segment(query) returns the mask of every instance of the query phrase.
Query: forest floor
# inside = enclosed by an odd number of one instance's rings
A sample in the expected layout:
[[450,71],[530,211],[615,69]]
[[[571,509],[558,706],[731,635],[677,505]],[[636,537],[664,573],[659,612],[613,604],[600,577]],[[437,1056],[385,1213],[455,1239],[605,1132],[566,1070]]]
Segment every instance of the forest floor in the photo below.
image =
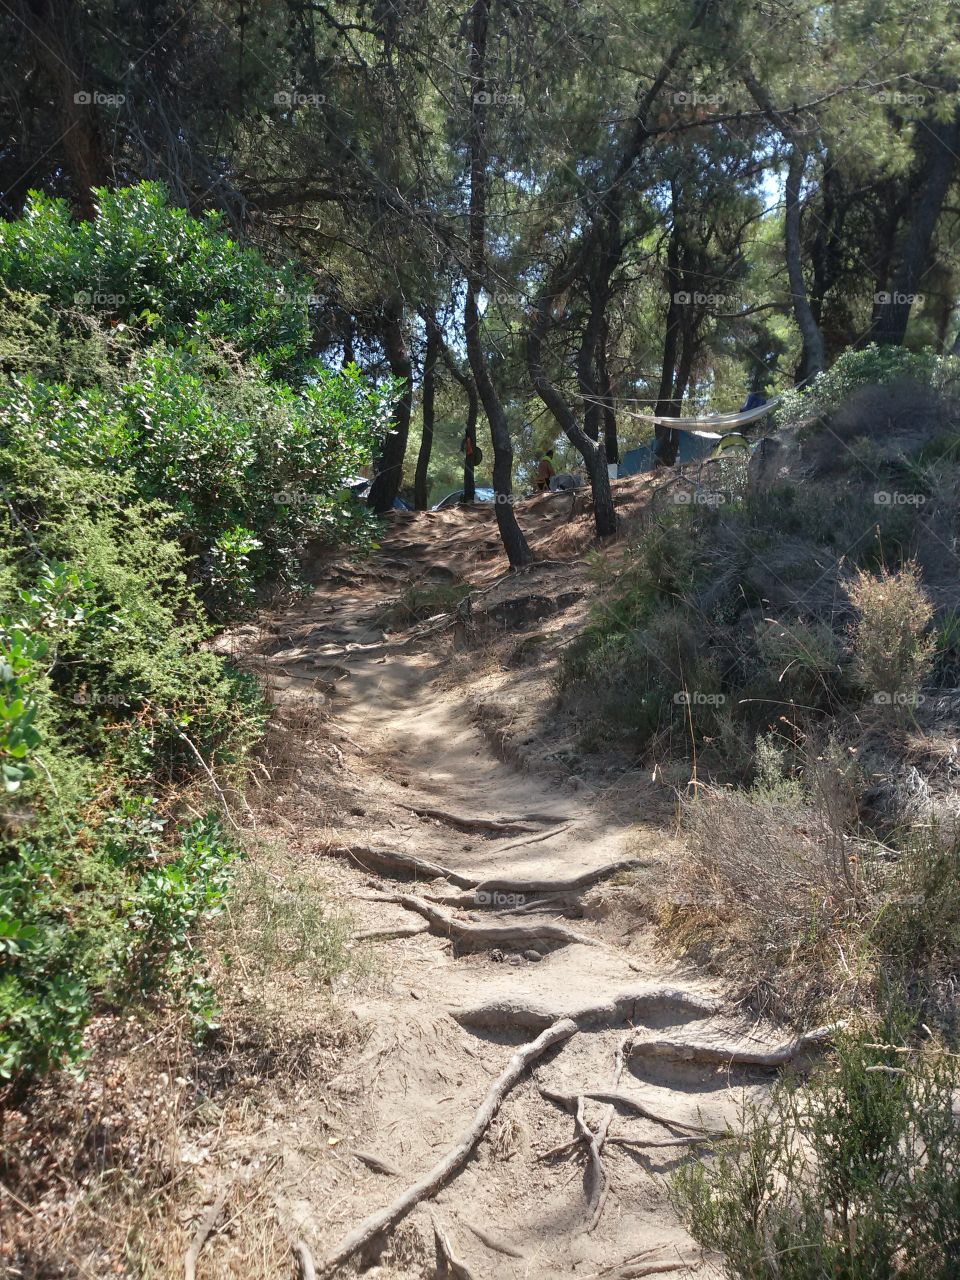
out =
[[[464,1169],[412,1213],[384,1254],[382,1237],[366,1255],[381,1258],[378,1276],[434,1275],[434,1221],[466,1273],[479,1277],[631,1276],[672,1270],[711,1273],[672,1212],[665,1181],[678,1162],[703,1149],[698,1138],[737,1124],[744,1098],[762,1089],[770,1074],[722,1061],[704,1064],[684,1047],[691,1042],[763,1050],[783,1038],[725,1003],[721,984],[663,952],[645,908],[644,881],[664,870],[675,840],[675,792],[616,757],[583,758],[576,748],[577,724],[553,709],[556,653],[583,627],[590,594],[584,563],[573,555],[590,528],[572,500],[559,498],[526,503],[522,519],[545,562],[505,578],[491,511],[401,517],[368,563],[341,564],[312,598],[256,632],[232,637],[282,707],[295,708],[321,691],[331,714],[325,724],[343,764],[314,786],[304,761],[292,825],[306,857],[324,859],[326,876],[348,906],[357,934],[375,950],[369,981],[345,998],[362,1048],[322,1084],[339,1102],[318,1161],[318,1133],[296,1123],[276,1135],[261,1154],[278,1165],[270,1195],[293,1236],[305,1240],[319,1267],[351,1229],[414,1182],[457,1142],[515,1049],[567,1016],[578,1031],[542,1054],[509,1093]],[[464,577],[475,593],[452,627],[440,617],[384,634],[384,597]],[[642,1051],[650,1040],[671,1040],[661,1055]],[[310,811],[325,813],[324,825],[310,829]]]
[[[470,1155],[415,1207],[353,1253],[348,1264],[377,1277],[631,1277],[652,1274],[718,1275],[716,1259],[702,1258],[671,1207],[667,1179],[678,1163],[704,1153],[709,1135],[737,1125],[745,1098],[761,1098],[771,1071],[735,1061],[734,1052],[762,1053],[784,1039],[726,998],[723,983],[664,950],[652,920],[652,890],[677,847],[675,788],[624,758],[579,753],[576,720],[557,705],[554,681],[558,651],[583,628],[593,590],[582,553],[591,542],[589,517],[568,497],[524,503],[521,519],[542,561],[526,572],[504,575],[492,510],[397,516],[370,557],[316,564],[317,590],[292,607],[219,638],[217,648],[260,676],[276,711],[251,805],[258,829],[245,892],[224,929],[230,963],[222,1029],[212,1048],[196,1049],[169,1027],[144,1044],[138,1031],[116,1050],[116,1029],[92,1028],[93,1066],[72,1104],[78,1124],[129,1126],[132,1094],[149,1113],[139,1128],[155,1131],[156,1193],[134,1189],[129,1219],[117,1214],[117,1190],[85,1196],[84,1231],[71,1228],[69,1263],[11,1274],[178,1276],[194,1241],[199,1277],[295,1275],[292,1246],[303,1241],[320,1274],[358,1223],[398,1198],[460,1142],[513,1054],[559,1023],[554,1044],[537,1045],[480,1130]],[[473,594],[457,615],[397,624],[397,605],[467,583]],[[327,934],[335,925],[350,961],[321,986]],[[622,506],[647,500],[639,482],[618,486]],[[123,1221],[123,1239],[107,1245],[107,1219]]]

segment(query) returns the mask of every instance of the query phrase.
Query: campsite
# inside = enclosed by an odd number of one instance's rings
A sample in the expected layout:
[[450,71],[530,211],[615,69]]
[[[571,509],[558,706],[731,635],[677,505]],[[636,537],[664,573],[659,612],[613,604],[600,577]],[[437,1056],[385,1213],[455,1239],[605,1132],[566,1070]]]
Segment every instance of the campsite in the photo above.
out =
[[4,1],[0,232],[0,1280],[638,1280],[957,1280],[960,1254],[960,12],[955,1],[467,0]]

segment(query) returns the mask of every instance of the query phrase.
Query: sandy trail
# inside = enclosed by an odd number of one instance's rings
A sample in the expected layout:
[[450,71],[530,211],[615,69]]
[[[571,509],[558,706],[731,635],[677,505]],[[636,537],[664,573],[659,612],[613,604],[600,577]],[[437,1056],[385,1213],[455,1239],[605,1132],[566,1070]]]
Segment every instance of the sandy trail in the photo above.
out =
[[[546,1055],[510,1094],[468,1165],[429,1203],[418,1208],[363,1262],[375,1276],[434,1276],[432,1212],[473,1277],[627,1276],[631,1265],[677,1264],[678,1273],[717,1274],[712,1263],[701,1258],[671,1208],[664,1179],[695,1147],[661,1144],[691,1132],[644,1118],[643,1108],[695,1129],[716,1130],[736,1121],[744,1096],[763,1088],[764,1076],[673,1059],[628,1058],[617,1071],[617,1052],[629,1030],[769,1043],[777,1037],[748,1026],[734,1011],[710,1013],[710,1001],[723,1008],[721,986],[661,954],[649,929],[633,930],[626,944],[610,925],[622,875],[562,903],[459,889],[445,881],[390,875],[357,859],[329,858],[331,870],[362,932],[383,933],[424,925],[424,932],[373,942],[377,979],[359,996],[346,996],[364,1032],[364,1048],[328,1085],[323,1099],[334,1138],[323,1151],[297,1132],[286,1139],[274,1198],[320,1264],[343,1234],[431,1166],[465,1128],[515,1047],[536,1037],[530,1020],[575,1016],[582,1029]],[[465,661],[440,634],[418,646],[382,642],[383,581],[361,576],[289,611],[260,648],[259,661],[275,689],[305,697],[318,676],[329,698],[343,750],[354,803],[335,836],[342,844],[391,848],[445,867],[469,879],[564,880],[629,857],[636,830],[591,791],[503,761],[477,725],[462,687],[449,687],[450,667]],[[598,1221],[590,1228],[593,1192],[584,1146],[551,1158],[545,1154],[574,1137],[574,1116],[539,1089],[572,1098],[615,1089],[627,1097],[615,1106],[609,1131],[638,1145],[607,1145],[601,1154],[609,1191]],[[584,939],[497,946],[455,942],[390,896],[403,894],[436,899],[457,920],[474,924],[563,924]],[[399,537],[385,539],[381,560],[410,565],[418,555]],[[512,821],[523,831],[466,830],[470,819]],[[586,1099],[584,1117],[594,1129],[606,1119],[608,1102]],[[378,1172],[354,1150],[376,1155],[399,1173]],[[643,999],[644,990],[673,988],[678,998]],[[645,845],[656,858],[657,829],[652,825]],[[444,811],[460,821],[424,815],[427,809]]]

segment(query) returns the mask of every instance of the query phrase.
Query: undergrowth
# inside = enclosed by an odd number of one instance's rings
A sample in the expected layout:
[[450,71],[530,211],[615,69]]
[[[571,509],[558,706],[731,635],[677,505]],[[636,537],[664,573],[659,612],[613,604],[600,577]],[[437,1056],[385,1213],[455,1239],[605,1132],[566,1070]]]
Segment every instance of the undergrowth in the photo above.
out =
[[[93,1015],[173,1003],[200,1029],[217,1019],[199,940],[203,923],[222,910],[241,845],[225,797],[242,795],[250,754],[268,717],[257,683],[210,650],[211,623],[244,615],[263,591],[299,586],[299,550],[307,538],[369,537],[365,514],[342,488],[387,423],[393,387],[371,387],[352,369],[332,375],[313,360],[310,305],[300,273],[235,244],[215,217],[196,218],[170,206],[162,186],[98,193],[99,213],[90,223],[72,220],[64,203],[35,194],[20,220],[0,224],[0,873],[0,1078],[16,1093],[45,1071],[82,1058],[84,1029]],[[312,926],[329,932],[332,971],[342,929],[318,915]]]
[[787,1079],[776,1084],[766,1106],[747,1108],[740,1133],[718,1145],[710,1161],[689,1161],[672,1179],[673,1199],[700,1245],[723,1252],[725,1274],[740,1280],[819,1280],[826,1276],[849,1280],[951,1280],[960,1250],[960,1122],[954,1110],[954,1095],[960,1081],[959,1059],[930,1047],[911,1048],[902,1038],[902,1025],[895,1019],[840,1035],[835,1054],[806,1080]]

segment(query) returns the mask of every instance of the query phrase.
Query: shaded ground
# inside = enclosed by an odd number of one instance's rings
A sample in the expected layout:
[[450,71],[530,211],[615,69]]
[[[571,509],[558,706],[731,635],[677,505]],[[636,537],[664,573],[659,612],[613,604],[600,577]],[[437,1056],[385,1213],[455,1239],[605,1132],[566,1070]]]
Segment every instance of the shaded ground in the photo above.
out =
[[[575,755],[576,726],[545,715],[555,650],[583,621],[586,588],[581,565],[549,565],[507,579],[472,601],[464,625],[429,619],[395,635],[384,633],[384,597],[411,579],[446,578],[451,564],[463,565],[476,587],[491,587],[500,568],[485,561],[496,536],[491,513],[452,513],[398,519],[368,565],[338,567],[339,581],[258,632],[231,638],[287,708],[322,697],[331,739],[342,754],[339,782],[345,800],[334,829],[313,829],[312,811],[329,803],[328,781],[314,794],[309,768],[300,776],[292,822],[307,857],[327,860],[329,875],[349,901],[360,935],[373,936],[379,982],[347,999],[364,1032],[364,1050],[326,1085],[345,1108],[332,1151],[307,1153],[278,1135],[281,1168],[270,1196],[320,1260],[344,1232],[429,1167],[463,1130],[514,1047],[553,1019],[573,1014],[584,1029],[561,1049],[551,1052],[509,1097],[472,1161],[432,1204],[462,1259],[477,1276],[612,1275],[631,1258],[703,1266],[669,1207],[662,1179],[689,1148],[657,1145],[682,1133],[618,1105],[609,1132],[636,1144],[606,1146],[603,1158],[610,1189],[598,1222],[587,1229],[596,1198],[580,1149],[546,1157],[573,1136],[573,1117],[537,1087],[572,1097],[614,1087],[618,1048],[632,1025],[639,1036],[667,1030],[722,1042],[775,1039],[728,1010],[712,1015],[690,1010],[682,998],[714,1000],[720,987],[661,955],[646,927],[622,905],[632,892],[629,873],[603,876],[600,869],[633,857],[652,874],[673,839],[670,793],[606,760],[588,775]],[[638,1103],[681,1124],[714,1130],[736,1120],[743,1093],[761,1084],[755,1073],[640,1056],[626,1060],[619,1087]],[[467,925],[567,926],[575,941],[456,942],[389,895],[417,895]],[[429,1207],[412,1213],[376,1275],[433,1275]],[[556,882],[600,872],[597,886],[568,895],[483,890],[487,880]],[[425,860],[482,887],[471,891],[425,874],[386,870],[377,850]],[[340,1153],[353,1143],[400,1172],[391,1176]],[[614,997],[654,987],[656,997],[602,1013]],[[515,651],[531,633],[539,636],[537,662],[526,665]],[[585,1119],[595,1127],[605,1120],[606,1103],[586,1100]],[[583,521],[560,516],[569,544],[582,535]],[[533,541],[548,545],[559,537],[543,517]],[[470,829],[490,822],[506,824],[503,830]]]
[[[436,1261],[435,1219],[468,1275],[485,1278],[634,1276],[652,1267],[716,1275],[715,1262],[701,1258],[671,1209],[664,1179],[708,1134],[736,1121],[742,1100],[766,1087],[767,1073],[693,1056],[689,1043],[763,1047],[779,1039],[725,1001],[722,984],[665,955],[646,919],[642,881],[662,875],[675,847],[675,793],[616,754],[582,757],[575,717],[556,708],[553,681],[558,651],[583,625],[592,589],[581,554],[593,544],[583,500],[560,496],[525,503],[521,518],[542,562],[520,575],[504,575],[492,510],[395,516],[376,555],[361,562],[317,562],[314,596],[216,642],[262,679],[276,708],[246,809],[232,798],[256,850],[216,947],[225,952],[223,1028],[199,1048],[191,1046],[183,1016],[146,1034],[131,1021],[101,1019],[90,1029],[91,1070],[82,1084],[58,1083],[25,1114],[8,1117],[7,1135],[33,1154],[15,1185],[22,1204],[11,1277],[180,1276],[185,1254],[211,1208],[221,1205],[196,1269],[201,1278],[291,1275],[293,1241],[304,1240],[320,1266],[345,1233],[423,1174],[459,1139],[515,1048],[564,1015],[576,1019],[578,1032],[545,1054],[511,1091],[461,1173],[353,1260],[371,1276],[425,1278],[447,1273]],[[465,577],[473,593],[457,610],[398,626],[396,600],[430,601],[429,585],[453,586]],[[618,485],[622,515],[643,506],[646,480]],[[654,1037],[678,1040],[656,1056],[643,1049]],[[602,1168],[587,1159],[587,1131],[601,1153]]]

